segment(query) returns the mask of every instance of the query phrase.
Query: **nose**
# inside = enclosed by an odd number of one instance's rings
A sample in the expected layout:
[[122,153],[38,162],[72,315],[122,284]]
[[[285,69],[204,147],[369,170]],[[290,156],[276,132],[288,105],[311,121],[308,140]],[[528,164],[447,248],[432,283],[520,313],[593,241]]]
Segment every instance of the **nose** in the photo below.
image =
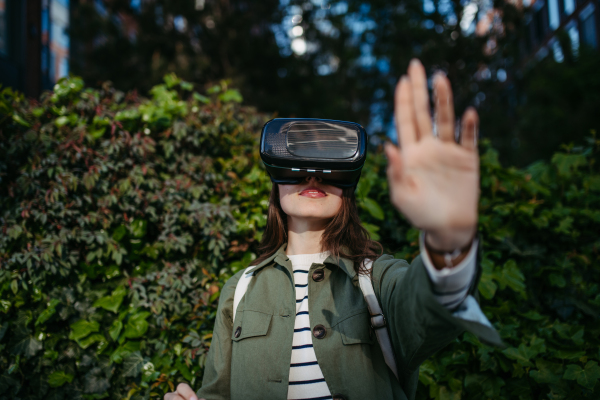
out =
[[317,182],[322,182],[322,178],[321,177],[313,176],[308,176],[304,179],[308,182],[311,182],[312,178],[313,179]]

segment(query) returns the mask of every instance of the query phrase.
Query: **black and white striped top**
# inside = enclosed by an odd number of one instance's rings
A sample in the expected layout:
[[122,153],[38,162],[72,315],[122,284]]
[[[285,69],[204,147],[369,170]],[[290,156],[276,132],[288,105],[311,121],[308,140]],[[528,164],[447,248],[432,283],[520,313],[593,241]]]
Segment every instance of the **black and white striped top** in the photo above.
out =
[[312,331],[310,325],[308,303],[308,271],[313,263],[322,263],[328,257],[329,252],[312,254],[292,255],[287,256],[292,263],[294,274],[294,279],[296,295],[296,313],[289,378],[288,399],[333,399],[317,361],[312,342]]
[[[330,252],[323,252],[314,254],[288,255],[293,267],[296,296],[296,312],[289,377],[289,382],[287,399],[309,399],[313,400],[322,399],[333,399],[317,361],[312,342],[312,331],[310,325],[308,303],[308,284],[309,276],[308,271],[313,263],[322,263],[329,256]],[[475,274],[477,241],[474,242],[466,258],[456,267],[440,270],[435,269],[425,250],[421,240],[421,253],[424,265],[433,284],[433,291],[438,301],[449,309],[454,309],[464,301],[468,294],[470,285]]]

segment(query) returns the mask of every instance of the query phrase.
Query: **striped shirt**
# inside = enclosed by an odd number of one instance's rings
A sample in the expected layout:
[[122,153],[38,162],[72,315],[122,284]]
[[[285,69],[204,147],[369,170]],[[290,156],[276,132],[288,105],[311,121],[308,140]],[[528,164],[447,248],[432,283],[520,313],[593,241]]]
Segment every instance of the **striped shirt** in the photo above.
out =
[[[296,297],[296,312],[289,377],[289,382],[287,399],[309,399],[313,400],[324,399],[333,399],[318,363],[312,341],[312,331],[309,318],[308,297],[308,291],[309,269],[313,263],[321,264],[330,255],[329,251],[315,254],[287,255],[293,266]],[[434,295],[439,302],[449,309],[454,309],[464,301],[468,294],[471,283],[475,274],[476,264],[475,260],[478,242],[474,242],[466,258],[458,266],[438,270],[434,267],[424,248],[421,239],[421,253],[424,265],[433,284]]]
[[309,269],[313,263],[322,263],[328,257],[329,252],[312,254],[288,255],[293,267],[296,296],[296,312],[289,377],[289,382],[287,399],[333,399],[317,361],[312,341],[312,331],[309,318],[308,297],[308,289]]

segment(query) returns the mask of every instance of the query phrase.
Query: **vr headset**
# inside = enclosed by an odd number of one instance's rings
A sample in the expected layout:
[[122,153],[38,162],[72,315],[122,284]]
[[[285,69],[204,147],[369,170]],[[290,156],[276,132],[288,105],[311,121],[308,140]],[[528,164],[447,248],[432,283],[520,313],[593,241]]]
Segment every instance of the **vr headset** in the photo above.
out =
[[353,187],[357,184],[366,158],[367,148],[367,135],[363,127],[356,123],[344,121],[322,119],[300,118],[277,118],[267,122],[262,129],[260,145],[260,155],[273,183],[284,184],[300,184],[309,176],[315,176],[320,178],[324,184],[328,184],[342,188]]

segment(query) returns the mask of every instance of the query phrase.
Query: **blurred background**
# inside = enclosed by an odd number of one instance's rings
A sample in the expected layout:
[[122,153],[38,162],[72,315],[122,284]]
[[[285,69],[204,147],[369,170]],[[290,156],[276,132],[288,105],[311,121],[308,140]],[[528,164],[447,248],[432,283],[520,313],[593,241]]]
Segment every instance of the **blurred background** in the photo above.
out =
[[469,105],[476,105],[482,117],[481,136],[490,138],[504,165],[525,166],[538,159],[547,159],[564,143],[579,145],[600,123],[595,112],[600,103],[599,4],[598,0],[409,0],[398,1],[258,0],[0,0],[0,82],[35,98],[69,73],[83,77],[87,86],[98,86],[104,81],[112,81],[117,90],[136,90],[143,95],[169,71],[197,85],[210,85],[226,78],[242,92],[245,103],[281,117],[316,117],[357,121],[367,128],[375,145],[387,135],[395,140],[392,110],[394,85],[412,57],[420,57],[430,72],[440,69],[448,74],[454,87],[457,116]]

